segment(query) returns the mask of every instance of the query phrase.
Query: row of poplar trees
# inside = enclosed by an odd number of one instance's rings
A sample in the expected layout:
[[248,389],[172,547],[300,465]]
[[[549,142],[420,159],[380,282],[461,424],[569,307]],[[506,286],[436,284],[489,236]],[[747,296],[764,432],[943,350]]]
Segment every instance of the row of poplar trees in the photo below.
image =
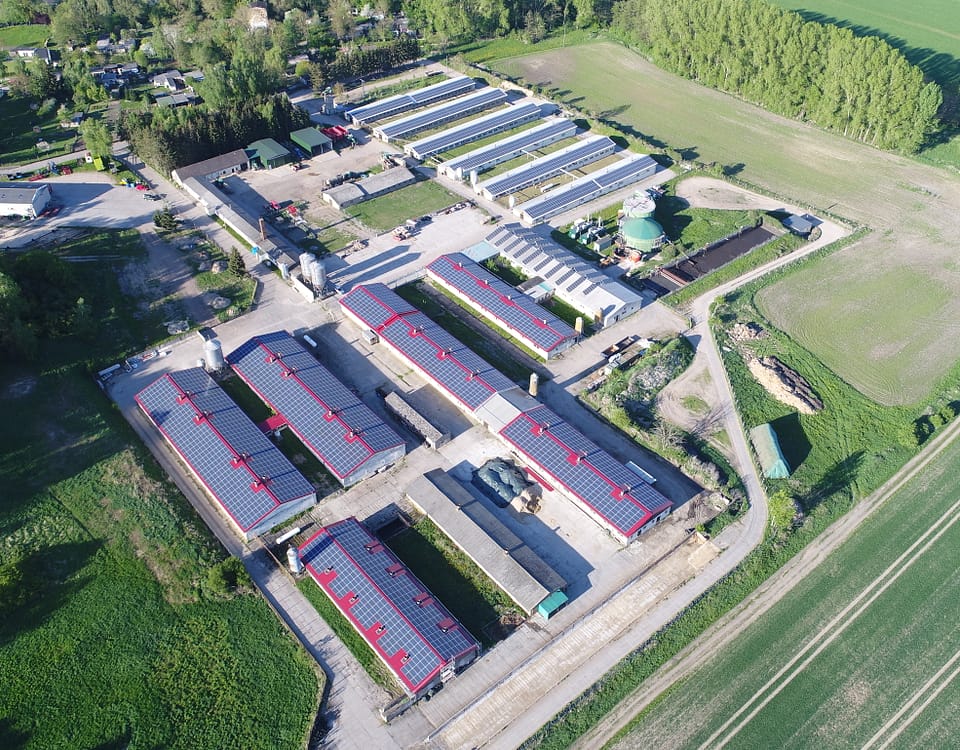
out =
[[777,113],[807,121],[883,149],[916,152],[939,126],[936,115],[943,99],[938,84],[925,82],[921,71],[909,63],[900,52],[878,37],[857,37],[848,29],[804,21],[798,14],[778,8],[762,0],[620,0],[613,8],[612,29],[630,43],[643,48],[659,66],[699,82],[736,95]]

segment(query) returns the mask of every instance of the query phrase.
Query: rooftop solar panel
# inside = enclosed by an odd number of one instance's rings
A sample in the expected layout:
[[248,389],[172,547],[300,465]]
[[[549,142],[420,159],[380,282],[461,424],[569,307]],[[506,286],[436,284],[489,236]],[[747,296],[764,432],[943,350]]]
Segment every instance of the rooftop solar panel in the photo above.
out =
[[282,331],[253,337],[228,356],[227,360],[235,372],[278,414],[283,416],[289,426],[341,482],[362,473],[364,464],[371,464],[373,471],[381,465],[380,455],[405,444],[403,440],[324,367],[289,333]]
[[564,322],[513,287],[507,284],[460,252],[441,256],[427,266],[429,273],[467,299],[500,324],[510,333],[532,344],[537,349],[548,352],[565,342],[576,337],[576,332]]
[[539,105],[528,102],[497,111],[408,144],[406,150],[420,160],[485,137],[490,134],[508,129],[541,117],[541,109]]
[[571,137],[576,134],[576,125],[568,119],[563,118],[552,120],[507,138],[469,152],[444,163],[443,170],[449,175],[458,177],[469,176],[471,171],[481,172],[521,155],[566,138]]
[[314,488],[202,369],[194,368],[161,376],[136,396],[138,404],[224,509],[244,531],[254,528],[285,504],[295,502],[314,495]]
[[499,89],[485,88],[421,112],[379,126],[375,131],[380,137],[388,140],[400,138],[408,138],[418,133],[441,125],[446,122],[462,118],[472,113],[489,108],[506,100],[506,93]]
[[323,528],[300,548],[301,559],[311,575],[375,650],[409,691],[415,694],[429,683],[445,666],[466,655],[480,652],[477,642],[379,540],[374,537],[353,517]]
[[458,76],[421,89],[378,100],[369,104],[349,110],[347,114],[356,122],[360,124],[367,124],[453,96],[469,91],[476,87],[474,79],[464,76]]
[[673,506],[669,500],[637,476],[630,477],[631,472],[545,406],[539,406],[520,415],[500,431],[500,435],[524,455],[529,462],[559,483],[571,494],[604,520],[619,535],[629,538],[655,516]]

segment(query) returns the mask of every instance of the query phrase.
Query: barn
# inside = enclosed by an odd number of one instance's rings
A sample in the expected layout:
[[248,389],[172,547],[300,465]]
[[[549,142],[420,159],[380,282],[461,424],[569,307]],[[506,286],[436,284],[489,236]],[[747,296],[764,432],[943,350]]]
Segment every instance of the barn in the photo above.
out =
[[39,216],[50,202],[52,194],[49,184],[24,184],[8,182],[0,182],[0,216],[9,217],[15,216],[20,217],[35,218]]

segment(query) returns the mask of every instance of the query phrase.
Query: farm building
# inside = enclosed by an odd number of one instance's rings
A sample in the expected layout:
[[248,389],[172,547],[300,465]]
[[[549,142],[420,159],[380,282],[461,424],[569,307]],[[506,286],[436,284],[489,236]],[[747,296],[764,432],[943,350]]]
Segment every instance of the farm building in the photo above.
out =
[[188,178],[193,177],[208,180],[213,180],[248,169],[250,165],[250,159],[245,149],[237,149],[228,153],[173,170],[172,177],[182,187]]
[[806,217],[801,215],[791,214],[782,221],[783,226],[787,228],[790,232],[801,237],[808,237],[814,228],[814,223]]
[[301,148],[310,156],[314,156],[328,150],[333,149],[333,140],[323,133],[318,128],[312,127],[307,127],[302,129],[290,132],[290,139]]
[[514,224],[500,226],[485,239],[492,254],[498,253],[515,265],[528,277],[539,277],[552,288],[557,297],[585,314],[588,319],[603,327],[609,326],[639,310],[643,303],[642,298],[627,287],[603,274],[599,269],[533,230]]
[[413,158],[423,160],[497,133],[506,131],[528,122],[542,118],[544,108],[532,102],[523,102],[504,108],[410,143],[405,146],[405,152]]
[[772,479],[784,479],[790,477],[790,468],[781,450],[777,435],[770,423],[765,423],[752,428],[749,432],[750,440],[753,445],[765,477]]
[[429,109],[377,126],[373,131],[374,136],[385,142],[389,142],[399,139],[409,139],[421,132],[434,129],[446,124],[504,103],[507,98],[506,93],[499,89],[485,87],[461,97],[438,105]]
[[372,103],[351,109],[345,114],[358,126],[366,125],[435,103],[449,98],[465,94],[476,88],[476,82],[472,78],[465,76],[457,76],[423,88],[376,101]]
[[259,161],[262,167],[268,169],[272,169],[290,162],[292,157],[289,151],[275,140],[271,138],[264,138],[256,141],[248,145],[247,150],[252,151],[252,159]]
[[566,601],[567,582],[511,531],[489,510],[444,470],[434,469],[415,480],[406,490],[406,495],[412,504],[429,518],[509,596],[528,616],[541,609],[545,617],[550,617],[559,607],[544,603],[556,592],[563,596],[552,599],[562,606]]
[[632,154],[615,163],[597,170],[561,186],[549,193],[525,202],[514,209],[514,213],[525,223],[531,225],[543,222],[557,215],[589,202],[618,189],[637,182],[655,174],[658,168],[657,163],[648,155]]
[[337,209],[341,210],[352,205],[383,195],[410,185],[417,181],[416,174],[404,167],[396,167],[367,177],[356,182],[347,182],[335,187],[328,188],[322,192],[322,200]]
[[366,330],[374,331],[382,342],[463,411],[502,439],[529,467],[528,472],[547,489],[556,489],[541,477],[550,477],[558,489],[617,539],[626,544],[668,516],[672,506],[669,500],[517,386],[382,283],[355,287],[339,301],[345,316]]
[[578,336],[570,326],[514,287],[501,280],[462,253],[453,253],[439,257],[427,266],[428,277],[435,283],[467,302],[484,316],[545,359],[558,355],[577,342]]
[[163,375],[137,394],[135,398],[140,408],[224,512],[240,536],[249,540],[316,504],[315,489],[212,379],[200,367]]
[[409,696],[419,698],[441,685],[479,656],[479,644],[406,567],[355,518],[351,517],[322,528],[299,548],[300,557],[308,573],[389,669]]
[[49,184],[0,182],[0,215],[5,217],[12,216],[35,218],[42,213],[51,200],[52,192]]
[[405,453],[405,442],[286,331],[259,335],[249,340],[227,357],[230,367],[276,414],[270,421],[270,428],[288,427],[346,488],[397,462]]

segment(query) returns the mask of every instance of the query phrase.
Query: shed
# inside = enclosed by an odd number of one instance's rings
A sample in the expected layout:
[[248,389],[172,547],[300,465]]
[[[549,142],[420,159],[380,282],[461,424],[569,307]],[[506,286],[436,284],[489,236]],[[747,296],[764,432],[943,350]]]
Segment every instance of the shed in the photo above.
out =
[[257,159],[264,168],[270,169],[287,164],[291,159],[291,153],[273,138],[264,138],[249,144],[248,149],[255,152],[253,158]]
[[290,139],[296,144],[302,148],[311,156],[316,155],[332,148],[332,140],[318,129],[313,127],[307,127],[290,133]]
[[783,479],[788,478],[791,472],[788,464],[782,453],[776,433],[770,423],[765,423],[752,428],[749,432],[750,438],[759,459],[764,476],[771,479]]
[[562,591],[554,591],[539,604],[537,608],[537,613],[545,619],[549,619],[567,604],[569,600],[567,595]]
[[812,231],[814,227],[814,223],[804,216],[792,214],[783,219],[782,224],[792,233],[801,237],[807,237]]

